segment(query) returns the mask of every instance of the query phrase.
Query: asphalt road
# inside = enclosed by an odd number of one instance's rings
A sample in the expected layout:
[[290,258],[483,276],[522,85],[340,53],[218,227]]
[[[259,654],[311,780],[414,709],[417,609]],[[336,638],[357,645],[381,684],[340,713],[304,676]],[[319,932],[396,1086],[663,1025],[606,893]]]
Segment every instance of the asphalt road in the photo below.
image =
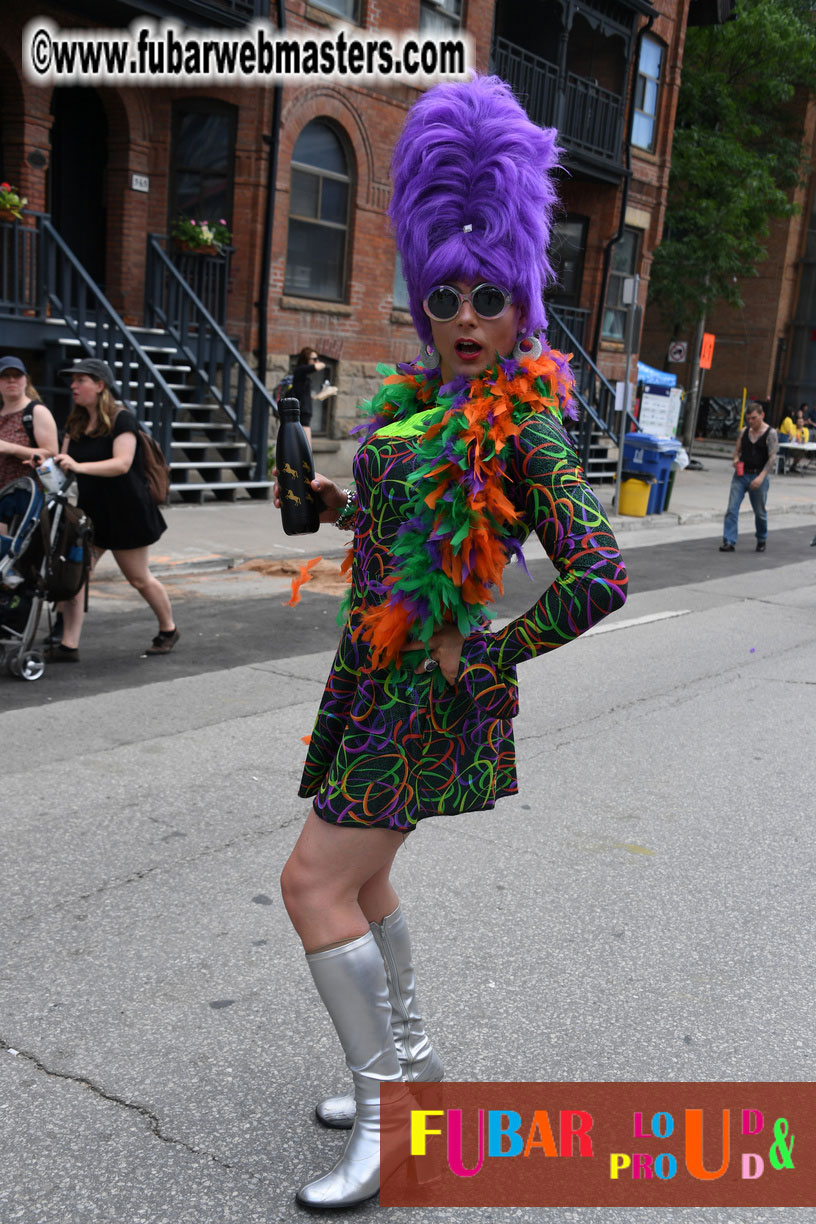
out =
[[[37,682],[25,682],[0,675],[0,710],[21,708],[211,672],[250,664],[259,659],[281,659],[329,650],[336,646],[338,596],[315,593],[307,584],[297,607],[289,608],[290,579],[265,578],[248,570],[205,572],[175,578],[170,590],[182,639],[173,654],[152,658],[143,653],[154,631],[153,618],[140,599],[121,581],[94,584],[78,664],[51,664]],[[650,547],[633,548],[625,553],[631,595],[677,586],[694,585],[724,576],[767,572],[803,559],[816,561],[816,548],[810,551],[813,525],[774,530],[766,554],[757,555],[749,535],[734,555],[718,553],[719,535]],[[497,616],[510,618],[525,611],[553,577],[554,570],[546,557],[527,561],[532,581],[515,565],[505,570],[505,597],[496,604]]]
[[[259,1224],[306,1219],[292,1201],[296,1186],[332,1165],[343,1137],[322,1131],[311,1118],[315,1099],[346,1084],[339,1050],[281,903],[276,879],[303,821],[306,804],[295,796],[304,746],[334,647],[336,598],[307,594],[297,609],[285,608],[286,582],[252,575],[214,575],[185,580],[174,593],[184,636],[177,652],[164,659],[140,659],[150,619],[118,583],[96,593],[81,665],[52,670],[34,685],[0,678],[0,692],[19,704],[0,709],[3,774],[0,809],[0,1223],[13,1224]],[[411,926],[423,1009],[452,1081],[812,1081],[814,1062],[814,755],[808,746],[816,678],[816,590],[810,528],[774,531],[769,552],[719,556],[714,538],[630,550],[633,593],[628,606],[581,641],[524,665],[516,733],[521,793],[489,812],[427,821],[397,856],[395,879]],[[815,1208],[642,1208],[390,1209],[387,1224],[451,1224],[464,1220],[584,1224],[813,1224]],[[528,606],[531,586],[516,575],[504,611]],[[375,1200],[353,1218],[372,1221],[380,1211]]]

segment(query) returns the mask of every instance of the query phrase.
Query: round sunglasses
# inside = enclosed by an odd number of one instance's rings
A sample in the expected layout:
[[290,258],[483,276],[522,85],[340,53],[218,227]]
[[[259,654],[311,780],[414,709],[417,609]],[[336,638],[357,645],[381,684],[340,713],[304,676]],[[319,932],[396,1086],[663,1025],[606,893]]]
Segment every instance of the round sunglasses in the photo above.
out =
[[451,285],[441,285],[434,288],[423,301],[423,307],[427,315],[435,321],[442,322],[454,320],[459,313],[464,302],[469,302],[477,315],[481,318],[490,320],[500,318],[512,303],[512,297],[509,292],[491,283],[482,283],[465,295]]

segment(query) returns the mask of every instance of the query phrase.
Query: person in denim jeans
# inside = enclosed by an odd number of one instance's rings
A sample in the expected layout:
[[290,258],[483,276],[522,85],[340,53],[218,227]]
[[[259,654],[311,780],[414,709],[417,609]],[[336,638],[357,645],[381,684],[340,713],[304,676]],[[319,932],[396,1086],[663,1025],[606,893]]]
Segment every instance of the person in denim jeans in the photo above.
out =
[[734,474],[731,482],[729,502],[724,521],[722,552],[735,552],[738,535],[738,518],[740,506],[747,491],[754,511],[756,534],[756,552],[765,552],[768,529],[766,505],[770,473],[775,465],[778,446],[777,432],[765,423],[763,406],[752,400],[748,406],[747,423],[738,437],[733,456]]

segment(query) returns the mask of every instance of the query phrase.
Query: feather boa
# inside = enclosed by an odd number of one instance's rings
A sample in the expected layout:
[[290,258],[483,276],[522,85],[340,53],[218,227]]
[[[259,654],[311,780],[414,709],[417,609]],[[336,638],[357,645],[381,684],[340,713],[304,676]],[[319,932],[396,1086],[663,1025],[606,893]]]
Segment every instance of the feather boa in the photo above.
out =
[[548,411],[561,423],[564,416],[577,416],[572,395],[573,377],[566,356],[547,347],[536,360],[499,359],[497,365],[471,380],[461,377],[441,388],[439,369],[427,371],[416,363],[380,370],[386,377],[380,391],[364,409],[370,419],[357,429],[367,440],[386,424],[406,419],[435,405],[440,410],[418,441],[416,466],[407,481],[412,491],[408,512],[392,548],[394,566],[385,584],[385,600],[366,610],[354,633],[370,643],[372,668],[400,664],[406,643],[413,638],[427,642],[440,623],[453,623],[465,637],[485,622],[494,590],[503,591],[502,572],[511,555],[521,559],[521,543],[512,530],[520,515],[505,492],[504,480],[508,450],[529,416]]

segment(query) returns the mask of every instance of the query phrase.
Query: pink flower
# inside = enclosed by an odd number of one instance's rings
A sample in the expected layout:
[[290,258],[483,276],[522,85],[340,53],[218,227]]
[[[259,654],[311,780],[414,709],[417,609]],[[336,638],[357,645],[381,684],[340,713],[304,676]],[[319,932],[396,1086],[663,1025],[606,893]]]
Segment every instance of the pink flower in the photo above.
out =
[[226,221],[223,217],[219,220],[219,224],[226,226]]

